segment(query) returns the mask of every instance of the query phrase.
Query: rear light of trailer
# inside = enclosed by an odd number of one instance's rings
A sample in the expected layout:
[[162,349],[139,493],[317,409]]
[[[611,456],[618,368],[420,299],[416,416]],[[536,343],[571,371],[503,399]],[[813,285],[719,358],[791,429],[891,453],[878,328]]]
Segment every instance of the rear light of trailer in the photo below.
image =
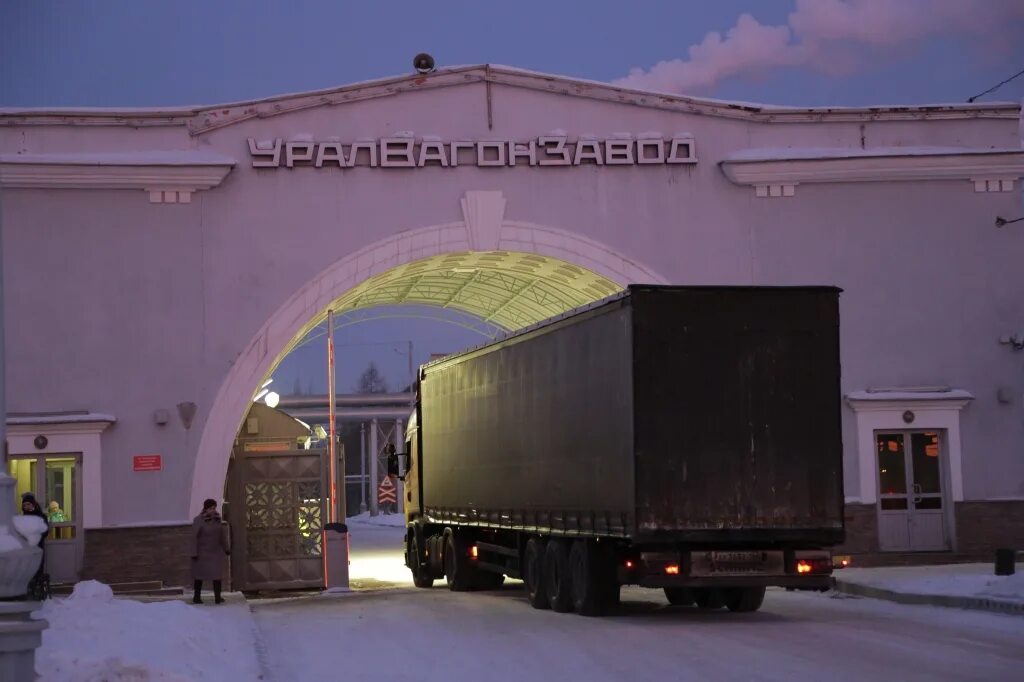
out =
[[832,558],[828,553],[807,551],[809,552],[797,552],[790,572],[800,575],[827,575],[831,573],[833,568],[833,562]]
[[632,569],[634,566],[634,562],[631,560],[626,560],[624,565],[626,569]]
[[473,545],[470,550],[470,553],[471,559],[475,560],[478,559],[479,553],[478,547],[475,545]]
[[676,564],[665,565],[665,573],[669,575],[679,575],[680,571],[680,565]]

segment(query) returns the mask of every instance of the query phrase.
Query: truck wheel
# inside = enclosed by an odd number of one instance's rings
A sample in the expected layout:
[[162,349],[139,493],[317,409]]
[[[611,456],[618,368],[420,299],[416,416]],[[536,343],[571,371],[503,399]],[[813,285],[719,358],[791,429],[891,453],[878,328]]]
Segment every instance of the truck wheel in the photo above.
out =
[[693,588],[693,597],[696,604],[699,609],[710,610],[721,609],[725,604],[721,590],[717,588]]
[[478,569],[474,572],[476,573],[475,584],[475,589],[487,591],[491,591],[500,589],[504,583],[505,577],[503,574],[495,573],[488,571]]
[[689,606],[694,604],[694,598],[693,591],[689,588],[669,587],[664,588],[665,595],[670,604],[676,606]]
[[573,542],[569,556],[569,565],[571,578],[570,585],[573,606],[578,613],[585,616],[598,616],[604,614],[610,605],[610,571],[603,560],[604,556],[593,543],[583,539]]
[[766,587],[757,587],[735,588],[726,591],[725,598],[725,604],[730,611],[735,612],[753,612],[758,610],[761,606],[765,597]]
[[414,585],[419,588],[432,588],[435,579],[430,575],[428,567],[422,565],[422,558],[423,554],[419,547],[419,543],[416,538],[415,534],[411,534],[408,542],[408,546],[410,569],[412,573]]
[[529,603],[534,609],[549,609],[550,605],[544,581],[544,561],[546,545],[545,541],[539,537],[531,537],[527,542],[524,553],[522,572],[523,580]]
[[560,539],[553,539],[548,542],[545,550],[544,569],[544,585],[552,610],[562,613],[571,612],[573,605],[571,583],[571,574],[569,566],[569,543]]
[[444,564],[446,581],[450,591],[468,591],[474,588],[475,568],[470,561],[467,542],[453,531],[447,530],[445,536]]

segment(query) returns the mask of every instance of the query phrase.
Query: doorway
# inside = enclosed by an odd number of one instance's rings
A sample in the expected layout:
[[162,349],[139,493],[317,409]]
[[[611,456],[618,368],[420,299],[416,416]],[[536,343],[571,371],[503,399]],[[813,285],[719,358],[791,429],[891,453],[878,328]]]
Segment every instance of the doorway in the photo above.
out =
[[15,514],[21,514],[21,495],[32,491],[47,516],[50,527],[44,546],[45,552],[45,569],[49,574],[52,583],[73,583],[78,580],[83,558],[80,456],[63,454],[31,457],[11,456],[8,462],[10,475],[16,480]]
[[944,452],[942,431],[876,431],[878,486],[879,543],[881,551],[941,551],[950,549],[947,519],[947,502],[943,486]]

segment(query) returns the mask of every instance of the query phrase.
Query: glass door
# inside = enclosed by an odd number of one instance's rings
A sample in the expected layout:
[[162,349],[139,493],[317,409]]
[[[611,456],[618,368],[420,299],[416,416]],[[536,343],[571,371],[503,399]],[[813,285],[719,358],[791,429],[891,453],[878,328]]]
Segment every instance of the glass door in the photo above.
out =
[[891,433],[876,433],[878,459],[879,505],[879,534],[880,548],[884,551],[935,551],[949,549],[942,479],[940,433],[932,431],[908,431]]
[[9,471],[16,481],[16,513],[21,514],[21,496],[27,492],[32,492],[46,515],[50,528],[44,544],[46,567],[52,583],[64,583],[77,581],[83,553],[81,532],[80,477],[79,463],[77,456],[59,455],[27,458],[13,457],[9,460]]

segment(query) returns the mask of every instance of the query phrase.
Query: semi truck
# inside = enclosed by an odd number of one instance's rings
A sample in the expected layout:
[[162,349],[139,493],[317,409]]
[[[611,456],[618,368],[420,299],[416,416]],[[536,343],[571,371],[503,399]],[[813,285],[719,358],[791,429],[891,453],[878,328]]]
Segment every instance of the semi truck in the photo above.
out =
[[428,588],[442,577],[452,591],[497,589],[507,577],[522,580],[527,601],[534,608],[599,616],[615,609],[623,585],[663,589],[669,603],[742,612],[760,609],[768,585],[803,590],[827,590],[833,569],[830,548],[844,540],[838,290],[834,287],[737,287],[632,285],[617,295],[420,367],[404,451],[389,458],[389,471],[404,479],[405,559],[417,587]]

